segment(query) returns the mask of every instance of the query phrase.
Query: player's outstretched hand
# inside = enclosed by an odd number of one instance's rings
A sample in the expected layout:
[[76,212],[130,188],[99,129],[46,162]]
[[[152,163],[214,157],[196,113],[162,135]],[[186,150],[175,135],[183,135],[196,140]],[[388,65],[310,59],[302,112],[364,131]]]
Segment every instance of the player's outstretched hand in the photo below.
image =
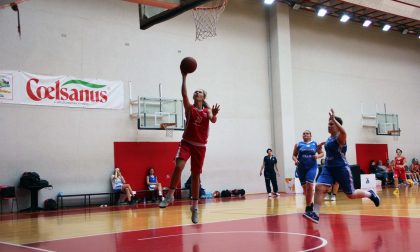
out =
[[330,119],[330,120],[334,120],[335,117],[335,113],[333,109],[331,108],[329,113]]
[[318,144],[317,147],[317,151],[321,149],[322,149],[322,148],[325,144],[325,142],[322,142]]
[[212,112],[213,116],[216,116],[220,110],[220,104],[219,106],[216,102],[216,104],[212,106]]

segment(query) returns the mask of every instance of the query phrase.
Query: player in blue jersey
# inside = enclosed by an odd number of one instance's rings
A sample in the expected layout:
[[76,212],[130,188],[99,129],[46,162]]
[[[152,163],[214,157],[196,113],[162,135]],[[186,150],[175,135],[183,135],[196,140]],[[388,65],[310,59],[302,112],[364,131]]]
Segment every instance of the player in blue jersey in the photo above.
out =
[[312,136],[310,130],[305,130],[303,133],[303,140],[295,144],[292,158],[297,166],[297,173],[305,195],[306,199],[306,207],[305,212],[309,212],[313,211],[314,184],[318,169],[317,160],[318,158],[322,158],[324,155],[322,148],[318,148],[317,142],[312,141]]
[[325,194],[332,185],[337,181],[345,194],[351,199],[368,198],[372,200],[377,208],[380,204],[380,199],[376,193],[372,190],[366,191],[360,189],[356,190],[354,188],[351,171],[346,159],[345,154],[347,150],[346,139],[347,135],[345,130],[342,126],[343,122],[341,118],[335,116],[334,110],[331,108],[329,115],[328,131],[330,136],[325,143],[321,143],[320,146],[324,145],[326,153],[326,163],[317,181],[315,194],[313,211],[307,212],[303,216],[317,224],[319,221],[319,214],[323,199]]

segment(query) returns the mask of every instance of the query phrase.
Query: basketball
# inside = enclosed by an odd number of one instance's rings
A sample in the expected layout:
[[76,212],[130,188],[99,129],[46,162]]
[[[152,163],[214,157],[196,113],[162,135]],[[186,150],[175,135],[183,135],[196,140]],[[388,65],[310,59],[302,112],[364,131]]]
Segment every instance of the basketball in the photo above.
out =
[[193,73],[196,69],[197,67],[197,63],[195,59],[191,57],[187,57],[182,60],[180,65],[180,69],[182,73],[187,74]]

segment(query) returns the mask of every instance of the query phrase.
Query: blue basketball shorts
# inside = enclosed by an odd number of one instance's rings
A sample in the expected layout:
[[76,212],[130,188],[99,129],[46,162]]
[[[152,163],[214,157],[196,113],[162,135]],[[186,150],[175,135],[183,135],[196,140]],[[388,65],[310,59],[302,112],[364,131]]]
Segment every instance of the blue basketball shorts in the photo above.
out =
[[355,190],[351,170],[349,166],[334,167],[330,167],[324,166],[322,169],[321,173],[317,181],[317,184],[322,184],[332,186],[335,182],[339,182],[340,186],[344,193],[348,194],[352,194]]
[[318,169],[317,170],[317,165],[314,166],[309,168],[301,166],[298,166],[296,171],[300,181],[301,185],[305,185],[307,183],[314,183],[316,178]]

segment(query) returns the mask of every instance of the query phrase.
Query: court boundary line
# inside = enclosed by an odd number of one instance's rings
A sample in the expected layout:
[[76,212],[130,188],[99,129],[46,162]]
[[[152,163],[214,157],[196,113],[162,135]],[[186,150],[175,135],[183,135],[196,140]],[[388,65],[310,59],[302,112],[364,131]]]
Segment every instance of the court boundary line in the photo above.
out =
[[256,230],[254,231],[228,231],[212,232],[194,233],[180,234],[161,236],[145,238],[141,238],[137,239],[139,241],[157,239],[172,237],[181,236],[206,235],[204,234],[228,234],[235,233],[233,234],[244,233],[253,233],[274,234],[289,234],[293,235],[306,236],[318,239],[322,241],[321,245],[320,245],[316,247],[305,250],[300,251],[300,252],[304,252],[311,251],[325,247],[328,243],[328,241],[324,238],[323,237],[306,234],[292,232],[272,231],[268,231]]
[[[108,235],[125,233],[134,232],[163,229],[168,228],[174,228],[178,227],[191,226],[209,224],[219,223],[224,222],[228,222],[246,220],[254,219],[259,218],[264,218],[277,216],[298,215],[301,213],[297,212],[295,213],[290,213],[273,215],[257,216],[250,217],[241,219],[231,220],[225,220],[209,222],[196,224],[190,223],[192,224],[184,224],[169,226],[162,227],[158,227],[150,229],[127,230],[119,232],[110,232],[99,234],[94,234],[83,236],[78,236],[66,238],[55,239],[38,241],[29,243],[26,244],[32,244],[48,242],[59,241],[74,239],[84,238],[104,235]],[[377,215],[358,214],[354,213],[339,214],[341,213],[320,213],[320,215],[341,215],[358,216],[356,215],[363,216],[377,217],[400,218],[412,218],[414,217],[400,216]],[[420,217],[415,218],[420,220]]]
[[[347,212],[345,213],[320,213],[320,215],[340,215],[359,216],[365,216],[378,217],[382,217],[399,218],[407,218],[420,219],[420,216],[398,216],[380,215],[373,215],[361,213],[351,213]],[[419,211],[420,209],[406,209],[394,208],[392,209],[384,209],[387,210],[415,210]],[[348,210],[351,211],[357,211],[355,210]]]
[[192,226],[209,224],[225,222],[237,221],[254,219],[258,218],[262,218],[278,216],[282,216],[300,214],[298,213],[290,213],[288,214],[270,215],[245,218],[244,219],[230,220],[226,220],[210,222],[205,223],[193,224],[194,223],[189,224],[177,225],[162,227],[158,227],[150,229],[149,229],[127,230],[119,232],[111,232],[100,234],[94,234],[83,236],[79,236],[67,238],[55,239],[39,241],[28,243],[25,244],[32,244],[48,242],[58,241],[74,239],[97,236],[106,235],[118,234],[131,232],[135,232],[153,230],[163,229],[168,228],[172,228],[188,226]]
[[39,248],[31,247],[26,245],[16,244],[5,242],[0,241],[0,244],[2,244],[15,247],[25,248],[34,250],[38,251],[49,252],[54,252],[56,251],[50,250],[48,250]]

